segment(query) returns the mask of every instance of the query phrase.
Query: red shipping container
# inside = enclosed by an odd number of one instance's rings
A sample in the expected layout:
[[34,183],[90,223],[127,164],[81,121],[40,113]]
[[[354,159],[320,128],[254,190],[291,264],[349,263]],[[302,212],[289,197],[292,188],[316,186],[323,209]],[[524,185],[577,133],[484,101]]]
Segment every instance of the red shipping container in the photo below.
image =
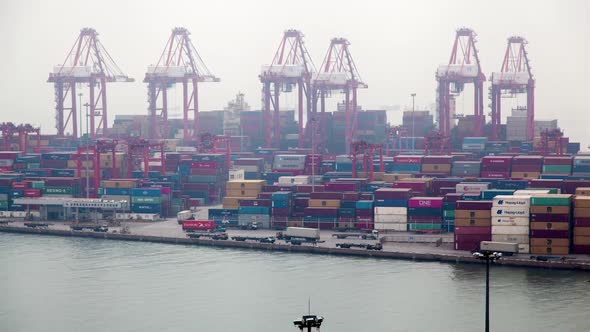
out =
[[422,161],[422,164],[451,164],[453,160],[453,156],[425,156]]
[[357,218],[357,222],[355,223],[355,227],[359,229],[374,229],[374,224],[372,220],[362,220],[359,218]]
[[413,191],[418,191],[425,192],[428,188],[428,186],[426,182],[420,182],[400,181],[395,181],[393,187],[396,188],[408,188],[412,190]]
[[262,192],[260,193],[259,193],[257,198],[260,199],[271,199],[272,197],[273,192]]
[[415,208],[419,208],[423,207],[428,208],[442,208],[443,202],[443,198],[435,197],[413,197],[415,198],[410,198],[408,202],[408,207]]
[[380,188],[375,191],[374,194],[375,199],[392,200],[396,200],[398,199],[403,200],[408,200],[411,196],[411,189],[401,188]]
[[316,184],[315,186],[311,185],[297,185],[295,189],[297,193],[306,193],[319,192],[323,192],[325,189],[326,188],[322,185],[318,185]]
[[256,206],[271,207],[272,203],[272,201],[267,199],[243,199],[239,201],[239,206]]
[[271,210],[271,214],[275,216],[289,216],[290,213],[290,209],[288,208],[272,208]]
[[24,197],[40,197],[41,195],[41,190],[39,189],[25,189],[24,192]]
[[185,230],[214,230],[215,228],[215,221],[211,220],[184,220],[182,223],[182,229]]
[[322,222],[304,222],[304,227],[309,228],[318,228],[318,225],[320,230],[327,230],[334,229],[335,225],[336,225],[336,221],[330,222],[320,221]]
[[15,189],[25,189],[29,188],[30,183],[26,182],[13,182],[12,184],[12,188]]
[[508,171],[504,172],[500,171],[481,171],[481,174],[480,174],[482,178],[499,179],[508,179],[510,176],[510,172]]
[[545,157],[543,163],[545,165],[572,165],[572,157]]
[[277,185],[265,185],[262,187],[262,191],[265,192],[275,192],[280,191],[280,187]]
[[394,164],[421,164],[423,159],[423,156],[394,156],[393,159]]
[[552,188],[561,189],[563,185],[563,180],[559,179],[532,179],[529,184],[530,189],[531,188]]
[[359,199],[362,200],[374,200],[374,196],[370,193],[361,193]]
[[574,243],[573,248],[573,253],[576,254],[590,254],[590,245],[575,245]]
[[537,213],[533,213],[530,218],[532,223],[533,222],[569,222],[570,220],[570,214],[557,214]]
[[294,205],[295,207],[304,208],[309,206],[309,199],[307,198],[295,198],[294,201]]
[[513,159],[513,166],[516,165],[542,165],[543,163],[543,157],[541,156],[530,156],[518,155],[520,156],[515,156]]
[[336,208],[322,208],[306,207],[304,210],[305,215],[312,216],[332,216],[336,217],[338,213],[338,209]]
[[221,169],[213,168],[192,168],[190,171],[190,175],[200,175],[215,176],[221,174]]
[[455,241],[455,250],[470,251],[475,251],[479,250],[481,241],[488,241],[488,237],[482,237],[472,241],[461,241],[459,242]]
[[356,213],[357,217],[372,217],[373,215],[373,210],[372,208],[370,209],[356,209]]
[[590,227],[590,218],[575,218],[574,221],[574,226],[577,227]]
[[513,157],[511,156],[485,156],[481,159],[482,165],[509,165],[512,163]]
[[455,237],[458,235],[491,235],[491,226],[482,227],[460,226],[456,226],[455,229],[454,234],[455,232]]
[[342,195],[342,200],[354,201],[358,201],[360,196],[361,195],[357,192],[344,192]]

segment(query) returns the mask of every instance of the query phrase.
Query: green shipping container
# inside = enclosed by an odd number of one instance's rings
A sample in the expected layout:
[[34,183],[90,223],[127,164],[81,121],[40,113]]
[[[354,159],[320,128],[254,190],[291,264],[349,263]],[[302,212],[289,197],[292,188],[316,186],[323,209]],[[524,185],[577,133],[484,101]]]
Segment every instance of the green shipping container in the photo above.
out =
[[443,213],[443,217],[446,218],[451,218],[451,219],[455,218],[455,210],[444,210]]
[[0,210],[7,210],[8,208],[8,201],[4,200],[3,200],[1,201],[0,202]]
[[418,230],[435,230],[442,229],[442,224],[416,224],[408,223],[408,227],[409,231]]
[[570,206],[571,202],[571,195],[547,195],[543,196],[535,196],[531,197],[531,205],[534,206]]
[[72,187],[45,187],[43,191],[44,196],[45,195],[50,195],[54,194],[59,195],[70,195],[74,192]]
[[45,182],[43,181],[32,181],[31,184],[32,189],[44,189],[45,185]]
[[571,174],[572,170],[572,166],[568,165],[545,165],[541,168],[543,173],[562,174]]
[[160,204],[161,202],[161,198],[159,197],[138,196],[133,196],[131,199],[132,201],[132,203],[145,204]]
[[36,169],[40,168],[40,163],[28,163],[27,166],[28,169]]

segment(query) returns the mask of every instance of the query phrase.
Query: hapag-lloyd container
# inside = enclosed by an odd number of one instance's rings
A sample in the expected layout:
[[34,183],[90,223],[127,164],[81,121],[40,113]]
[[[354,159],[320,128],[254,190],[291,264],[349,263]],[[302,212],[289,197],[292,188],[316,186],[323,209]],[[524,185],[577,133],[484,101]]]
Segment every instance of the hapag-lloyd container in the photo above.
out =
[[[503,226],[493,225],[492,228],[492,234],[501,234],[522,235],[526,235],[528,238],[529,232],[529,227],[527,226]],[[525,242],[528,243],[528,240]]]
[[531,196],[515,196],[501,195],[493,197],[493,206],[498,207],[530,207]]
[[414,197],[409,199],[408,204],[409,208],[442,208],[443,204],[443,198],[433,197]]
[[531,223],[530,222],[528,215],[527,217],[493,217],[491,221],[493,227],[494,226],[498,225],[515,226],[527,226]]
[[498,217],[528,217],[530,213],[530,212],[528,207],[523,207],[517,206],[519,207],[493,207],[491,211],[492,211],[492,216],[493,218]]

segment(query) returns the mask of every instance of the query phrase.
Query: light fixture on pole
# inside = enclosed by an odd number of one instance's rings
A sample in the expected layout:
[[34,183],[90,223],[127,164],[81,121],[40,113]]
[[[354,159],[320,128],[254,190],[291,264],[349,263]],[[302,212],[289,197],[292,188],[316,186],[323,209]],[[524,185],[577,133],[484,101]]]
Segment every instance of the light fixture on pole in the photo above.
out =
[[[89,136],[89,119],[90,115],[89,112],[89,108],[90,104],[88,103],[83,104],[86,108],[86,127],[85,142],[86,150],[85,148],[86,156],[85,166],[86,174],[86,198],[89,198],[89,167],[88,158]],[[93,167],[98,167],[98,165],[93,165]]]
[[[80,124],[79,125],[79,136],[82,136],[81,131],[82,133],[82,123],[83,119],[82,112],[83,112],[82,107],[82,99],[83,93],[79,92],[81,93],[78,93],[79,101],[79,110],[80,114],[79,119]],[[75,138],[78,139],[78,137]]]
[[490,263],[498,260],[502,257],[502,253],[489,251],[482,251],[480,252],[474,252],[472,256],[477,259],[486,261],[486,289],[485,302],[486,300],[485,307],[485,332],[489,332],[489,271]]
[[412,101],[412,128],[411,132],[412,138],[412,152],[416,151],[415,150],[415,129],[415,101],[416,93],[411,93]]

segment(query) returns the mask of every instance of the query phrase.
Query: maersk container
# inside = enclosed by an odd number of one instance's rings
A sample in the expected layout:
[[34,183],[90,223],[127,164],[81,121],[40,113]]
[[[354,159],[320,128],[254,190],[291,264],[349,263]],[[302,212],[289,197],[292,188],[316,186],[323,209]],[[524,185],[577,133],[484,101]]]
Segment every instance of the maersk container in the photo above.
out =
[[496,225],[517,226],[527,226],[530,224],[530,220],[528,216],[523,216],[525,217],[492,217],[491,222],[492,226]]

